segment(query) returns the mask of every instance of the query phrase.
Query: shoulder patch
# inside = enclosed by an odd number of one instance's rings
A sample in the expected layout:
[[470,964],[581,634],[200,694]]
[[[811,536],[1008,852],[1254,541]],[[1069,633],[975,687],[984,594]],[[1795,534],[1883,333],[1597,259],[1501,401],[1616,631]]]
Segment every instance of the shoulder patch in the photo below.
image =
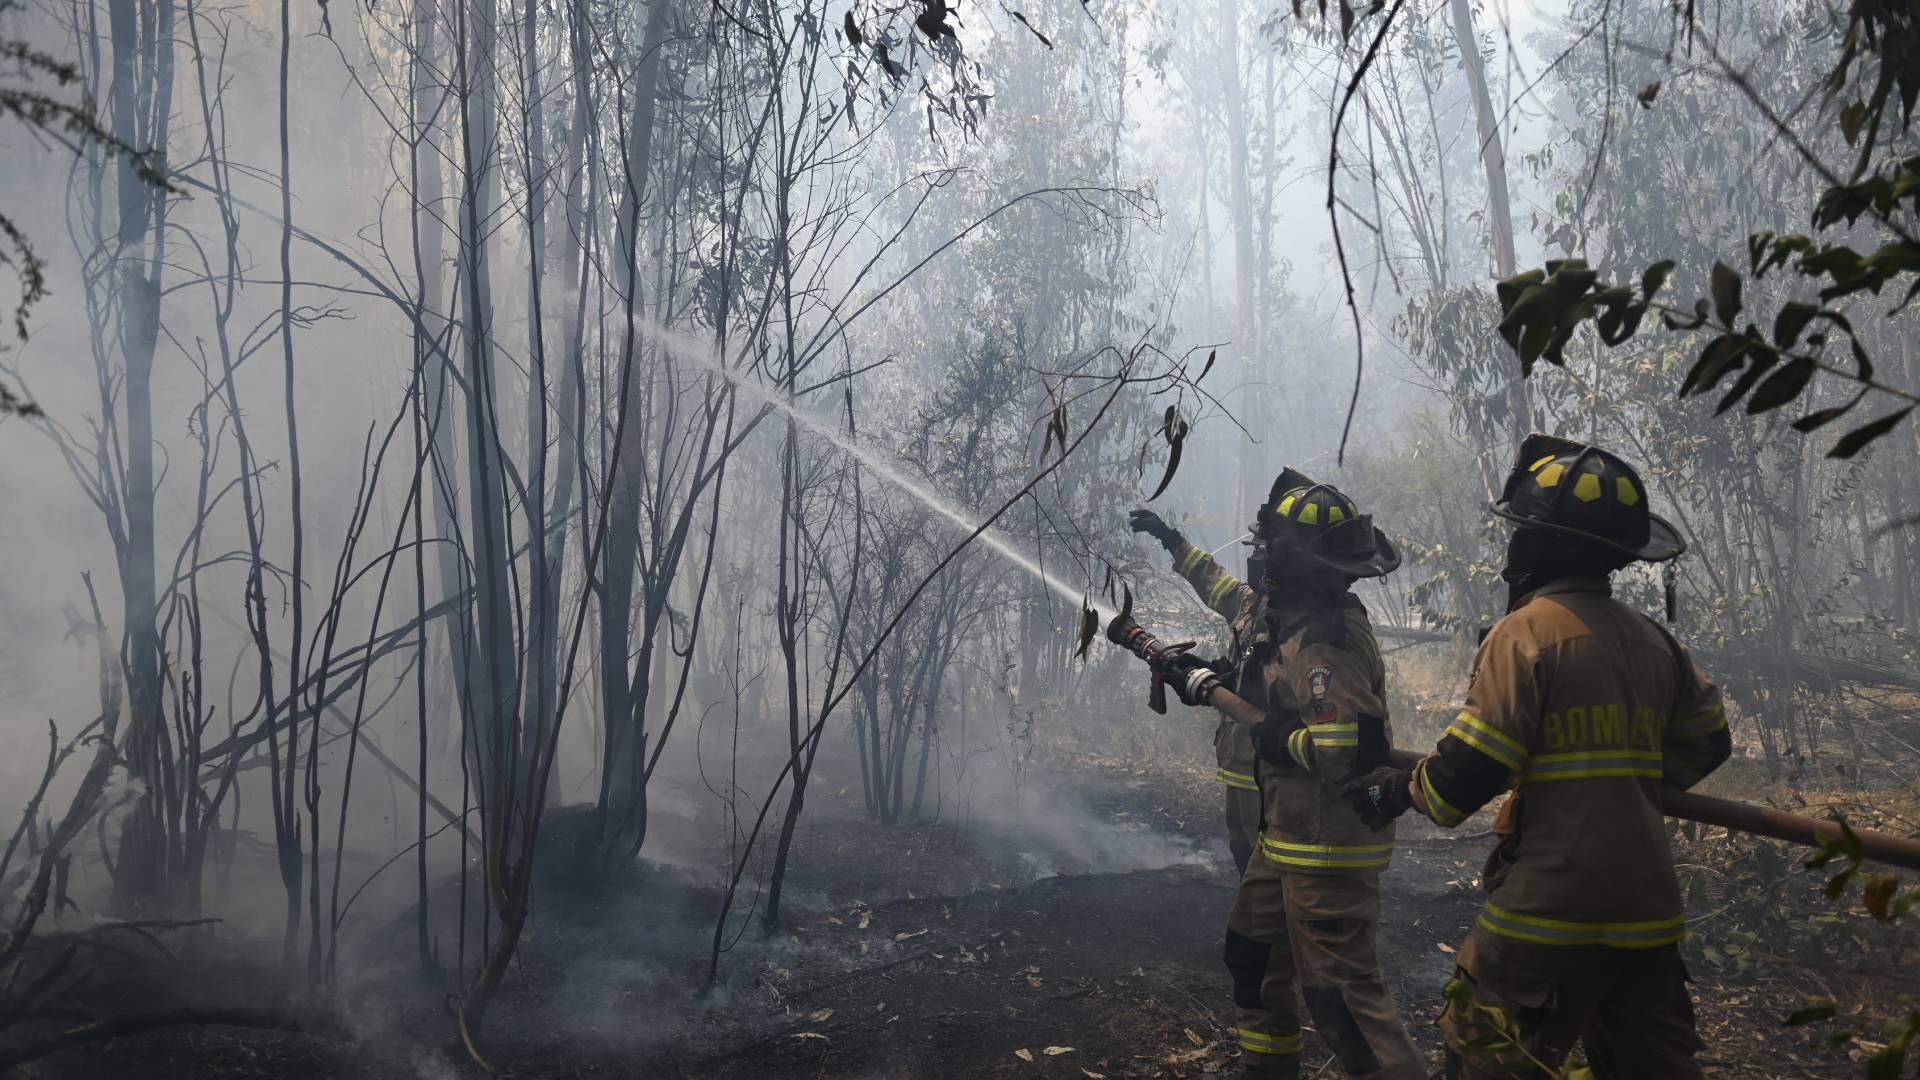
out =
[[1331,666],[1319,665],[1310,668],[1307,675],[1307,682],[1314,722],[1319,723],[1330,722],[1334,717],[1335,710],[1329,696],[1333,676]]
[[1313,666],[1308,673],[1308,685],[1311,698],[1317,704],[1326,700],[1330,688],[1332,677],[1332,670],[1329,665]]

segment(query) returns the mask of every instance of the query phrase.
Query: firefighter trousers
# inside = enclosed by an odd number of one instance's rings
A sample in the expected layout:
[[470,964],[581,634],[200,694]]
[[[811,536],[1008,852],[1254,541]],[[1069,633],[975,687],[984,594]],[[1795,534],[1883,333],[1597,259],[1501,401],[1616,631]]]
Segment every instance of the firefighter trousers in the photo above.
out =
[[1280,1078],[1297,1077],[1304,1040],[1298,1003],[1303,998],[1315,1028],[1350,1076],[1386,1080],[1426,1080],[1422,1057],[1413,1046],[1377,963],[1375,938],[1380,909],[1377,874],[1315,874],[1284,871],[1268,859],[1256,856],[1237,891],[1227,933],[1225,960],[1233,979],[1242,1059],[1252,1074]]
[[1583,1045],[1587,1064],[1601,1080],[1659,1077],[1663,1080],[1696,1080],[1704,1075],[1693,1056],[1702,1046],[1696,1032],[1687,974],[1676,944],[1647,949],[1539,945],[1504,938],[1476,927],[1463,947],[1440,1024],[1447,1046],[1447,1080],[1532,1080],[1562,1073],[1577,1041]]
[[1244,876],[1250,858],[1258,845],[1262,803],[1261,795],[1257,788],[1252,790],[1224,783],[1224,815],[1229,847],[1239,876]]

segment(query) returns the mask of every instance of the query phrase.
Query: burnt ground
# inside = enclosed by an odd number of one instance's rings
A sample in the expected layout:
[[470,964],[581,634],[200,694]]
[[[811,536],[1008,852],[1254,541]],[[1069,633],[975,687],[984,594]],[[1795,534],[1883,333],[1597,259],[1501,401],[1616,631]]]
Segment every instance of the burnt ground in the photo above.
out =
[[[1197,1077],[1229,1070],[1235,1055],[1219,948],[1233,877],[1217,832],[1214,785],[1197,770],[1130,775],[1110,762],[1084,762],[1043,777],[1049,794],[1023,819],[893,829],[869,823],[857,803],[824,784],[797,843],[785,928],[769,938],[747,919],[723,960],[723,983],[708,997],[697,996],[717,893],[669,872],[649,868],[608,895],[549,902],[539,917],[478,1048],[498,1074],[522,1078]],[[399,932],[364,943],[335,1001],[355,1033],[347,1040],[228,1028],[168,1029],[46,1059],[37,1073],[65,1077],[345,1077],[450,1079],[486,1075],[453,1040],[443,984],[410,974],[410,945]],[[1386,890],[1381,954],[1418,1043],[1437,1056],[1438,991],[1477,905],[1475,877],[1489,840],[1474,826],[1446,835],[1417,822],[1405,828]],[[1859,1077],[1864,1067],[1779,1019],[1833,979],[1790,958],[1760,956],[1725,979],[1694,964],[1710,1076]],[[177,997],[258,1004],[267,966],[228,950],[184,957],[192,975],[158,984]],[[1310,1038],[1310,1075],[1341,1075]],[[1912,987],[1898,970],[1886,974],[1888,994]]]

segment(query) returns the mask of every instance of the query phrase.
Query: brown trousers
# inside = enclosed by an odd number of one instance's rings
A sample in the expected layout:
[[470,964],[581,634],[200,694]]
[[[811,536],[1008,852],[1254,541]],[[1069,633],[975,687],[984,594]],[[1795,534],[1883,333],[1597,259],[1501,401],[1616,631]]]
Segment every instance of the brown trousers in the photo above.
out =
[[1315,1028],[1350,1076],[1394,1080],[1426,1080],[1422,1058],[1410,1042],[1392,996],[1381,975],[1374,946],[1380,906],[1377,874],[1328,875],[1286,871],[1257,854],[1242,880],[1229,921],[1225,960],[1233,976],[1243,1061],[1274,1077],[1296,1075],[1304,1044],[1298,1004],[1303,997]]
[[1257,850],[1260,827],[1262,798],[1259,791],[1240,788],[1223,784],[1224,798],[1224,815],[1228,842],[1238,875],[1244,875],[1251,856]]
[[1505,938],[1475,927],[1463,947],[1440,1025],[1447,1044],[1448,1080],[1532,1080],[1562,1071],[1577,1042],[1584,1044],[1587,1063],[1601,1080],[1698,1080],[1703,1074],[1693,1055],[1702,1048],[1696,1032],[1687,974],[1676,945],[1642,949],[1537,945]]

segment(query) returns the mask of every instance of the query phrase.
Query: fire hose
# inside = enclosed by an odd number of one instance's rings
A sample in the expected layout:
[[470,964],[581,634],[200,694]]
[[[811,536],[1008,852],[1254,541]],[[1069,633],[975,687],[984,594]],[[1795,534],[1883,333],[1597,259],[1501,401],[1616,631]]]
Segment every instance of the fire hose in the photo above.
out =
[[[1809,846],[1856,845],[1862,859],[1920,872],[1920,841],[1879,831],[1846,827],[1840,822],[1768,808],[1740,801],[1664,788],[1656,793],[1664,816]],[[1165,713],[1164,677],[1172,661],[1177,661],[1191,649],[1191,643],[1165,644],[1123,612],[1107,625],[1107,638],[1147,663],[1154,673],[1150,703],[1155,712]],[[1236,694],[1210,668],[1188,668],[1204,673],[1191,678],[1201,700],[1236,721],[1250,725],[1264,721],[1265,712]],[[1413,766],[1426,756],[1413,751],[1393,750],[1388,763],[1404,768]]]

